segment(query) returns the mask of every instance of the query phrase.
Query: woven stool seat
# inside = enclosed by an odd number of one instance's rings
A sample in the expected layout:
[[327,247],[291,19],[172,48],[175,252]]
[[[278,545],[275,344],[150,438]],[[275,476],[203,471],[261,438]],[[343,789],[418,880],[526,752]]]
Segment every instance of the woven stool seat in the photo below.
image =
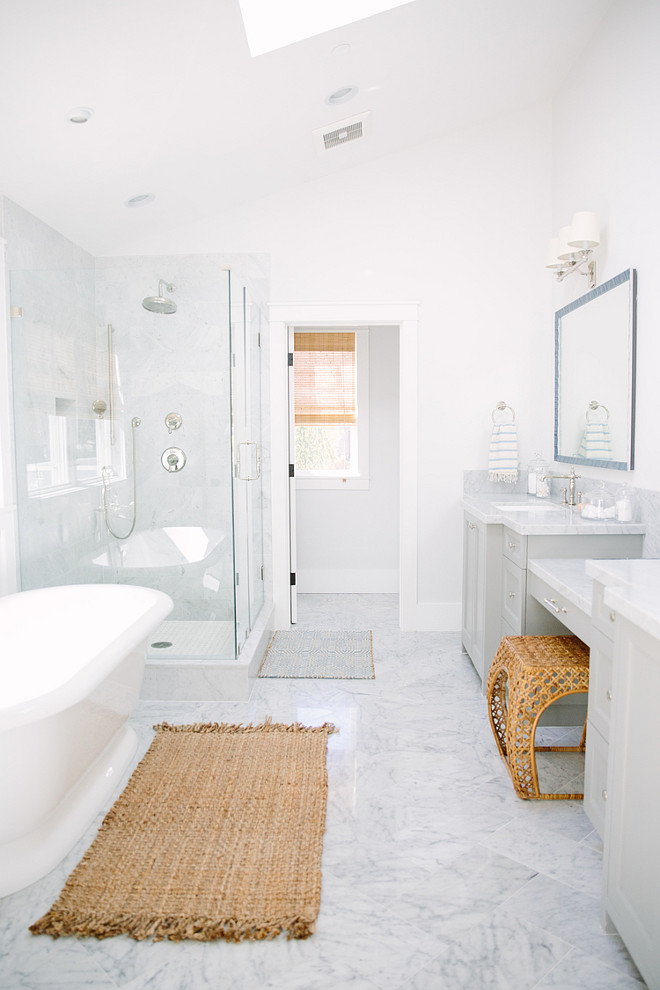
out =
[[587,646],[575,636],[519,636],[502,638],[490,669],[487,687],[489,718],[499,751],[506,761],[516,793],[523,799],[580,799],[584,794],[552,794],[540,792],[535,752],[584,752],[587,722],[578,747],[535,746],[536,727],[543,711],[555,701],[571,694],[588,692],[589,651]]

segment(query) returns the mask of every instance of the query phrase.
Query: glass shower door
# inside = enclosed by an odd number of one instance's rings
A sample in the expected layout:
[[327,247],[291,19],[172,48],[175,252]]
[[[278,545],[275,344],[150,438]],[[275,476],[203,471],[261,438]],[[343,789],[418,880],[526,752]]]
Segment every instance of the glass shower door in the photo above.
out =
[[232,446],[234,466],[233,488],[236,637],[238,654],[253,626],[264,600],[263,549],[263,525],[262,521],[263,491],[261,472],[261,371],[260,348],[260,315],[258,307],[250,303],[246,288],[240,287],[232,297],[231,318],[232,382]]
[[249,431],[254,445],[255,468],[254,475],[247,485],[248,507],[248,529],[251,546],[250,586],[249,591],[251,628],[253,626],[264,602],[263,543],[263,482],[261,456],[262,444],[262,370],[261,356],[262,312],[260,307],[252,301],[246,290],[246,344],[248,355],[248,366],[246,370],[246,385],[249,391],[248,406],[250,413]]

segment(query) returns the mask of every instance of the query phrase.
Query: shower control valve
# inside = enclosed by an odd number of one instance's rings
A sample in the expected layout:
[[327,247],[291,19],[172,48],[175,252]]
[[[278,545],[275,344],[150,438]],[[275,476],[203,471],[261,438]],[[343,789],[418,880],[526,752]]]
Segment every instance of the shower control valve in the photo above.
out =
[[186,455],[179,447],[169,447],[161,454],[161,462],[164,468],[169,472],[175,473],[183,469],[186,463]]
[[170,434],[175,430],[180,428],[182,424],[182,418],[180,414],[174,413],[168,413],[165,419],[165,424]]

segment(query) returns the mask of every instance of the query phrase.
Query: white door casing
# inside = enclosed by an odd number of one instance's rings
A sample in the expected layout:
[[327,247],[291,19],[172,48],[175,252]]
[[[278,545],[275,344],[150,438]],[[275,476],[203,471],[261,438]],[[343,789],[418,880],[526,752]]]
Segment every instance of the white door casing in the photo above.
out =
[[399,419],[400,441],[400,515],[399,536],[400,558],[399,587],[400,628],[412,630],[417,628],[417,596],[418,524],[417,502],[418,484],[418,304],[414,302],[354,302],[350,303],[270,303],[271,377],[271,419],[273,542],[273,588],[276,628],[286,628],[291,620],[291,481],[289,474],[289,328],[295,326],[360,326],[397,325],[399,329],[399,349],[400,404]]

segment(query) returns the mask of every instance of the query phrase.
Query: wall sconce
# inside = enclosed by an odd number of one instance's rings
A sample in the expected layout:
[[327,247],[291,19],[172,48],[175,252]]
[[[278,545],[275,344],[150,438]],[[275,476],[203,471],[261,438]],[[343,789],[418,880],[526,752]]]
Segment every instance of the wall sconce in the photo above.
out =
[[589,288],[596,287],[596,264],[592,257],[592,250],[600,244],[600,236],[597,215],[592,212],[577,212],[573,216],[571,225],[560,229],[559,236],[551,239],[548,248],[546,267],[555,271],[557,280],[561,281],[574,272],[587,276],[589,280]]

